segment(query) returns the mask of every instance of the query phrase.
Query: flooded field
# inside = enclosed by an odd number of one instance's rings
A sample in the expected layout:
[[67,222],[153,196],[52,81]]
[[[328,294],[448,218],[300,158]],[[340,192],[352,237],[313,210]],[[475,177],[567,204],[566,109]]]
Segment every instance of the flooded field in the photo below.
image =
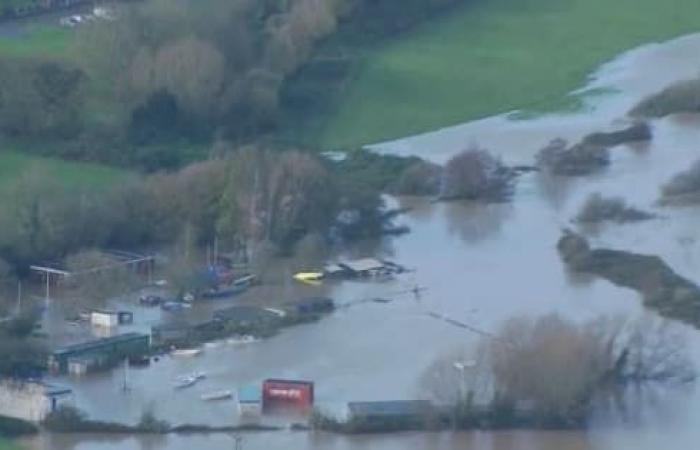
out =
[[[700,157],[700,117],[684,116],[653,122],[654,139],[650,144],[614,148],[611,168],[595,176],[572,180],[552,179],[535,173],[520,177],[513,202],[493,205],[437,204],[411,199],[395,200],[412,209],[400,219],[412,232],[381,244],[379,253],[412,269],[389,282],[344,282],[316,288],[302,287],[279,278],[272,286],[252,290],[240,299],[209,305],[191,313],[205,317],[214,309],[240,301],[267,305],[314,293],[332,296],[339,304],[349,304],[319,322],[287,329],[275,337],[243,347],[221,346],[206,348],[202,355],[189,359],[164,358],[147,368],[130,370],[126,391],[121,370],[77,380],[62,378],[55,381],[74,387],[76,404],[96,419],[135,422],[146,408],[153,408],[157,416],[173,423],[229,424],[236,419],[234,402],[207,403],[200,400],[200,394],[276,377],[315,380],[318,403],[331,407],[347,401],[410,399],[425,396],[418,381],[426,368],[438,355],[473,344],[479,336],[430,316],[431,311],[489,331],[510,317],[554,312],[580,321],[603,314],[641,315],[644,311],[637,294],[602,281],[570,276],[562,265],[554,244],[590,192],[621,196],[634,205],[658,213],[661,218],[642,223],[602,228],[591,239],[595,245],[660,255],[680,274],[700,284],[700,255],[698,251],[700,210],[656,207],[659,185]],[[699,438],[700,396],[693,389],[675,392],[643,392],[635,415],[602,415],[589,432],[529,432],[411,433],[392,435],[343,437],[328,434],[285,431],[244,435],[244,449],[343,449],[614,450],[655,450],[659,448],[692,448]],[[381,151],[419,155],[440,162],[474,142],[502,156],[507,163],[530,164],[538,149],[555,136],[575,140],[588,133],[622,126],[620,119],[636,100],[672,82],[695,75],[700,67],[700,35],[635,50],[602,67],[590,86],[616,89],[617,93],[597,99],[590,112],[515,122],[498,117],[378,146]],[[43,435],[27,443],[36,449],[228,449],[234,446],[233,436],[224,435],[129,438],[105,436]],[[171,381],[183,373],[204,370],[209,378],[191,389],[174,392]],[[686,329],[700,361],[700,333]],[[142,314],[136,329],[159,319],[156,312]],[[375,297],[393,299],[390,303],[360,302]],[[418,297],[410,291],[415,286],[425,287]],[[303,267],[289,267],[284,274]]]

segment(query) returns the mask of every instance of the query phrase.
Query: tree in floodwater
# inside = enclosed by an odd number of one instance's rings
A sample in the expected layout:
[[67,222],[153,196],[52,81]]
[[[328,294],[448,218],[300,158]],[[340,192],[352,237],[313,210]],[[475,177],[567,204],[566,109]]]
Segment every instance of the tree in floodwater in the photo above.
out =
[[649,317],[633,320],[603,317],[581,324],[575,323],[555,315],[508,320],[496,334],[483,338],[472,351],[449,355],[436,360],[423,376],[423,387],[437,402],[456,405],[463,425],[485,418],[501,425],[523,424],[548,427],[571,427],[585,424],[593,410],[596,400],[611,393],[621,394],[627,386],[651,383],[678,384],[695,380],[695,369],[688,356],[686,343],[682,334],[667,321]]
[[440,191],[440,198],[448,200],[453,199],[485,200],[498,201],[504,200],[512,193],[514,178],[514,172],[503,164],[501,160],[495,157],[485,150],[473,147],[458,154],[450,159],[445,166],[443,173],[442,185]]

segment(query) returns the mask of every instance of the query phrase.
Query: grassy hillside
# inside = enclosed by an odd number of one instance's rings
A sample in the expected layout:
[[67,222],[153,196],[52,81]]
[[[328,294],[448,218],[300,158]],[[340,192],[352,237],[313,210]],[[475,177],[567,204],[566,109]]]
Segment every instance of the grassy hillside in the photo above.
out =
[[452,11],[401,37],[374,48],[362,50],[362,64],[356,78],[337,101],[334,113],[318,119],[300,131],[307,140],[329,148],[351,147],[409,135],[519,108],[542,110],[570,106],[565,97],[567,92],[582,85],[588,74],[604,61],[625,50],[650,41],[661,40],[700,30],[700,3],[696,0],[617,0],[613,2],[606,0],[481,0]]

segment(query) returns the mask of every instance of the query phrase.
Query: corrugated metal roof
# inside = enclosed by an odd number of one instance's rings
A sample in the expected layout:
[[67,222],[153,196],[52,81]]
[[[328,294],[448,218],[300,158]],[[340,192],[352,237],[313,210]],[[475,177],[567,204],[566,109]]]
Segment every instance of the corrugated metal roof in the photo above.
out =
[[55,350],[53,355],[59,355],[82,352],[102,347],[108,345],[132,341],[142,339],[149,339],[149,335],[133,332],[86,342],[68,346]]

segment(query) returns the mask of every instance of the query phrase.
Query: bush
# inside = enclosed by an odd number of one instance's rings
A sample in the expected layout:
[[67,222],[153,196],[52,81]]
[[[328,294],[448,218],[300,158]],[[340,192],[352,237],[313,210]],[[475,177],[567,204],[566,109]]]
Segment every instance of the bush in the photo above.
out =
[[44,422],[44,426],[50,431],[62,433],[128,433],[140,431],[138,427],[115,423],[89,420],[83,411],[71,406],[61,406],[47,416]]
[[600,132],[592,133],[584,137],[583,143],[587,144],[610,147],[615,146],[629,142],[642,141],[646,141],[652,139],[652,132],[650,126],[646,123],[637,123],[625,129],[611,132]]
[[687,170],[679,173],[675,176],[661,188],[662,203],[696,203],[700,201],[700,160],[698,160]]
[[628,206],[622,198],[605,198],[601,194],[597,193],[588,197],[581,210],[576,217],[575,221],[581,223],[599,223],[605,221],[610,221],[620,223],[640,221],[651,219],[655,215]]
[[158,419],[155,415],[153,409],[147,408],[143,413],[137,427],[140,431],[146,433],[160,434],[167,433],[171,429],[171,425],[166,421]]
[[537,165],[555,175],[572,176],[578,176],[587,175],[603,168],[609,164],[609,153],[607,147],[597,144],[593,144],[585,141],[567,148],[567,142],[562,139],[554,139],[544,148],[537,154]]
[[391,188],[392,192],[399,195],[428,196],[433,196],[439,194],[442,177],[442,167],[425,161],[420,161],[411,165],[404,170]]
[[696,79],[679,82],[668,87],[660,92],[649,97],[643,100],[634,107],[629,113],[634,116],[655,117],[662,117],[673,113],[690,112],[696,112],[700,111],[700,78]]
[[440,198],[447,199],[495,200],[499,201],[506,199],[512,192],[515,173],[499,160],[486,151],[478,148],[473,148],[459,153],[448,161],[444,169]]

